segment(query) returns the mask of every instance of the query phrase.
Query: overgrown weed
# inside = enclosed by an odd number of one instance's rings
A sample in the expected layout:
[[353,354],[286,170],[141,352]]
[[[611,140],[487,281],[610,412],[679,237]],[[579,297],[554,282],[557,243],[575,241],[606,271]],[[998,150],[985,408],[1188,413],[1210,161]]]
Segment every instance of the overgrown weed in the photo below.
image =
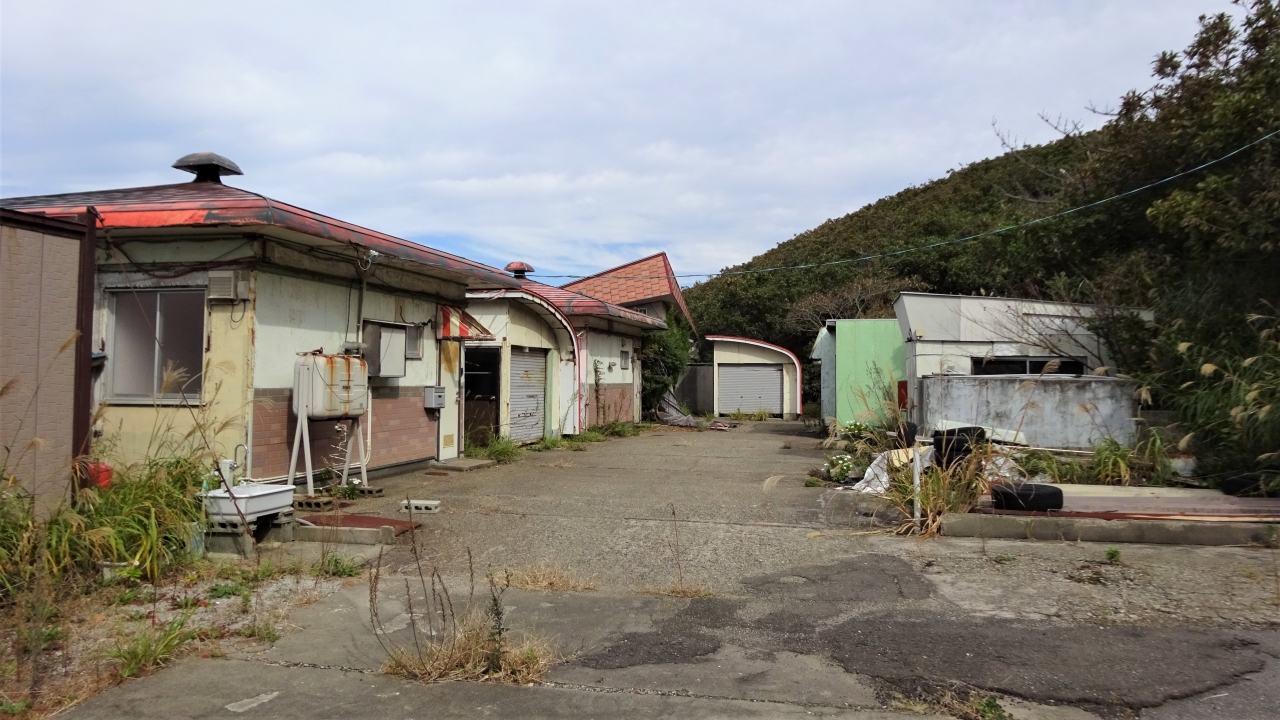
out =
[[164,625],[147,627],[139,631],[123,642],[119,642],[106,652],[106,657],[116,660],[119,664],[117,674],[122,678],[129,678],[161,666],[195,635],[185,628],[191,616],[187,612]]
[[542,561],[531,566],[515,570],[509,572],[510,586],[522,590],[561,592],[565,591],[576,592],[594,591],[596,588],[591,579],[566,568],[554,561]]
[[491,459],[498,463],[503,464],[514,462],[523,454],[523,448],[509,437],[495,436],[490,438],[488,445],[468,448],[467,453],[471,457]]

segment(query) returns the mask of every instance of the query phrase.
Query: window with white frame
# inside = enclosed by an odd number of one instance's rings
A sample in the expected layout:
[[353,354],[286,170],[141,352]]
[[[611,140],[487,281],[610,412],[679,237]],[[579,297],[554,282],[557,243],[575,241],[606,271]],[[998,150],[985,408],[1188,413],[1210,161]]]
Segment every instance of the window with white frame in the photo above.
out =
[[109,395],[113,400],[162,401],[197,400],[202,386],[205,307],[205,290],[177,290],[130,290],[111,293],[112,320],[109,357]]

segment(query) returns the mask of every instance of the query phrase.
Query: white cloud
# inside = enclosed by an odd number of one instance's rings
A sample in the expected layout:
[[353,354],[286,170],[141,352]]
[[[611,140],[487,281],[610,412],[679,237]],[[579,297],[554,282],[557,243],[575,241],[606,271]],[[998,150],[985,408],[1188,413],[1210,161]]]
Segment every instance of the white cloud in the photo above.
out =
[[1037,112],[1100,121],[1083,110],[1089,103],[1112,104],[1126,89],[1148,86],[1149,63],[1160,50],[1182,48],[1194,34],[1197,14],[1232,9],[1224,0],[1117,0],[859,3],[819,1],[485,3],[481,2],[241,3],[83,3],[7,0],[0,40],[0,189],[4,196],[184,181],[168,164],[187,151],[214,150],[234,159],[247,173],[233,182],[273,197],[499,265],[518,257],[545,271],[589,273],[659,249],[669,252],[678,272],[706,272],[739,262],[824,220],[1000,151],[991,121],[1033,142],[1052,138]]

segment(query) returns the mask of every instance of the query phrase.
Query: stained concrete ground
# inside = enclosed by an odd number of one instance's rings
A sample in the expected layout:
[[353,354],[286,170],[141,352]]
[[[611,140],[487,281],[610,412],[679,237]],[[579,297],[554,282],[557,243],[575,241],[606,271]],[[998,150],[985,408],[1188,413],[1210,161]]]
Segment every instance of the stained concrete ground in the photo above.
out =
[[[397,508],[403,499],[442,500],[442,512],[421,517],[416,561],[407,538],[385,555],[376,611],[382,633],[372,631],[368,584],[355,584],[293,614],[282,638],[269,650],[217,659],[188,659],[147,678],[120,686],[71,711],[71,718],[335,717],[899,717],[908,707],[945,714],[945,707],[917,702],[975,691],[994,694],[1015,719],[1274,717],[1280,698],[1280,562],[1274,549],[1124,546],[1118,562],[1107,562],[1105,545],[942,538],[919,540],[875,532],[830,509],[833,490],[803,487],[806,472],[821,462],[821,453],[799,423],[749,423],[728,433],[658,430],[573,451],[530,453],[514,464],[465,473],[418,472],[381,481],[386,497],[359,501],[346,511],[406,518]],[[547,637],[566,661],[553,667],[545,684],[529,687],[459,683],[422,685],[379,674],[388,647],[410,648],[425,605],[418,565],[438,567],[460,606],[468,593],[468,553],[478,574],[551,561],[594,582],[593,592],[551,593],[510,590],[502,597],[510,627]],[[678,584],[714,592],[712,597],[680,599],[651,593]]]

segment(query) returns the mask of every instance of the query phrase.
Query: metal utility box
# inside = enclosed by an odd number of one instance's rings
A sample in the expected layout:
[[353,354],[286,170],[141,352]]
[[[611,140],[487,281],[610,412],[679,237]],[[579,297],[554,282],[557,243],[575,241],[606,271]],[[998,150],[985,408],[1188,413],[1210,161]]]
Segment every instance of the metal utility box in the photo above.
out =
[[367,348],[365,356],[368,362],[369,376],[374,377],[404,377],[406,373],[406,326],[369,322],[364,325],[363,340]]
[[424,409],[441,409],[445,407],[445,399],[446,395],[444,386],[426,386],[424,396]]
[[318,419],[363,416],[369,402],[367,368],[364,360],[356,356],[307,354],[300,357],[295,364],[293,407],[295,414],[301,415],[305,412],[309,418]]

